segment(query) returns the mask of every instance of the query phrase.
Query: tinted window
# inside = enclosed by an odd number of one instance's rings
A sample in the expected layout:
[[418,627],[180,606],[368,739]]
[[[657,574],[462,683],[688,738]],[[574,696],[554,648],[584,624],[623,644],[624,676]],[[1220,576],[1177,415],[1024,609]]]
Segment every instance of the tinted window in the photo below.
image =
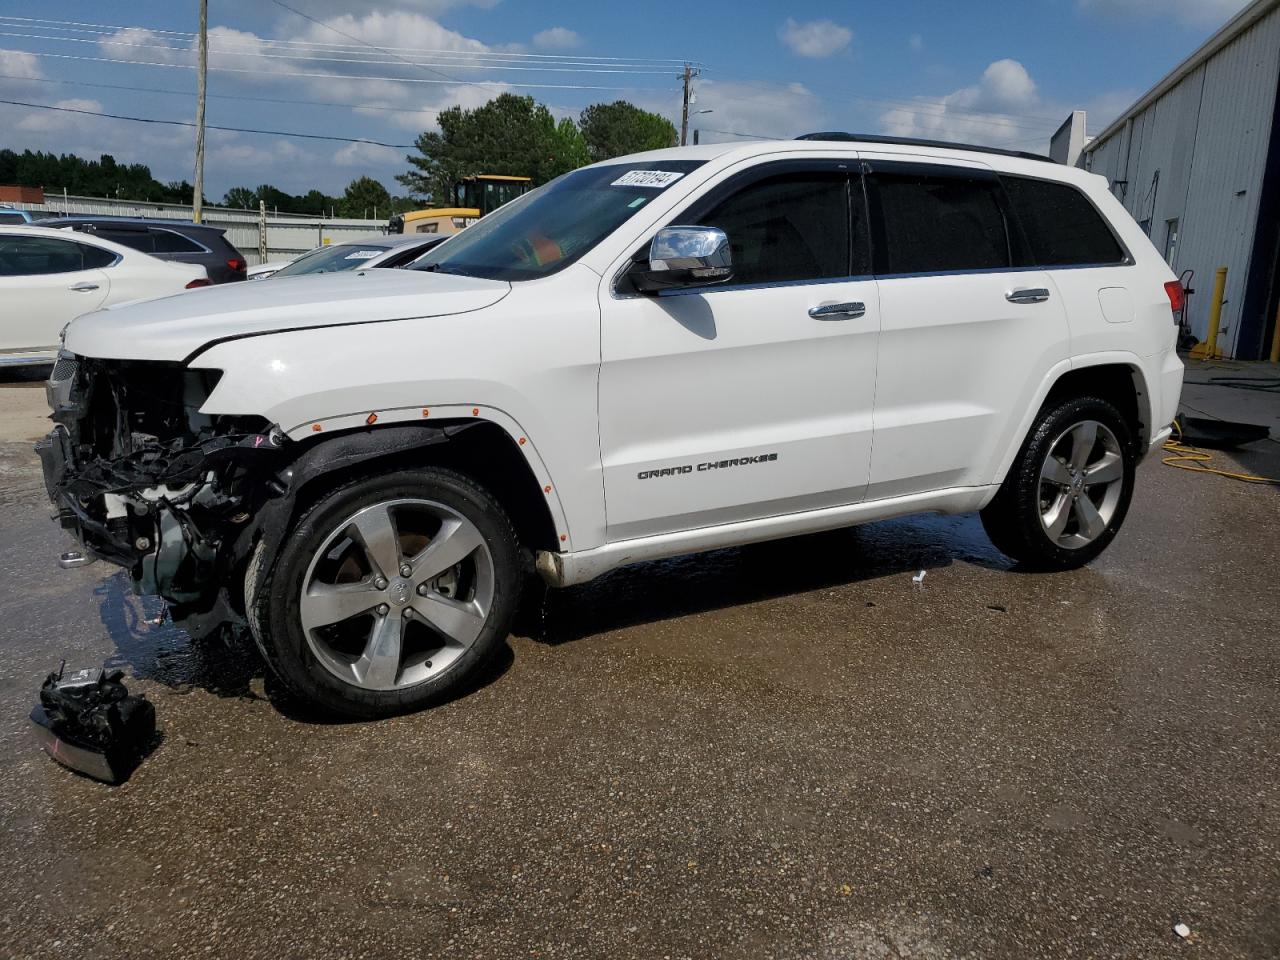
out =
[[995,179],[926,173],[876,172],[868,177],[875,238],[875,270],[877,274],[919,273],[1008,268],[1012,262],[1007,227],[1002,209],[999,183]]
[[97,228],[92,231],[95,236],[144,252],[150,253],[155,251],[154,238],[150,232],[146,231],[113,230],[109,228]]
[[814,171],[782,174],[755,182],[734,193],[695,220],[697,224],[721,228],[729,239],[733,260],[733,283],[742,284],[799,281],[850,276],[850,247],[847,176],[843,173]]
[[186,237],[173,231],[162,229],[152,230],[155,253],[204,253],[203,247]]
[[1007,176],[1002,178],[1014,212],[1020,222],[1037,265],[1110,264],[1122,262],[1126,256],[1110,229],[1089,200],[1075,188],[1068,185],[1028,178]]
[[[99,265],[99,258],[95,256],[92,262],[86,264],[86,254],[91,252],[95,255],[106,252],[74,242],[42,237],[1,236],[0,241],[0,276],[29,276],[76,272]],[[115,258],[109,256],[108,263]]]
[[103,248],[91,246],[86,244],[76,243],[75,246],[80,250],[83,260],[83,269],[90,269],[107,267],[115,262],[117,258],[116,254]]
[[0,211],[0,224],[22,224],[27,222],[23,214]]

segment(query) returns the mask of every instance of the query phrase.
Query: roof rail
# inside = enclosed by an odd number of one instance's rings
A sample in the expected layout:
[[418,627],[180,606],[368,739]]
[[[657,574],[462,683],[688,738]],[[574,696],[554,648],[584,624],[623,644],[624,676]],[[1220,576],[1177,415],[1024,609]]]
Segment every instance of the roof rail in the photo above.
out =
[[993,154],[1046,162],[1054,162],[1050,157],[1035,153],[962,143],[925,139],[829,131],[806,134],[796,137],[800,140],[870,143],[952,149]]

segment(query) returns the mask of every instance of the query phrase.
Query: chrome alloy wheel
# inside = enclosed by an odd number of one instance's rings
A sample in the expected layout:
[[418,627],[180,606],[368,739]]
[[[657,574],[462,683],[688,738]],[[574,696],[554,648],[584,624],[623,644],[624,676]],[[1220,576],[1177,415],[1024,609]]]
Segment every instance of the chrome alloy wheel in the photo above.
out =
[[423,499],[395,499],[365,507],[335,527],[315,553],[304,576],[299,605],[300,624],[312,653],[327,670],[343,682],[363,689],[386,691],[410,687],[443,674],[474,644],[487,620],[494,599],[495,579],[492,555],[476,525],[445,504]]
[[1069,427],[1051,445],[1041,469],[1039,489],[1039,512],[1041,524],[1048,537],[1058,546],[1065,549],[1079,549],[1096,540],[1105,530],[1114,517],[1123,492],[1125,471],[1124,456],[1116,436],[1105,424],[1095,420],[1084,420]]

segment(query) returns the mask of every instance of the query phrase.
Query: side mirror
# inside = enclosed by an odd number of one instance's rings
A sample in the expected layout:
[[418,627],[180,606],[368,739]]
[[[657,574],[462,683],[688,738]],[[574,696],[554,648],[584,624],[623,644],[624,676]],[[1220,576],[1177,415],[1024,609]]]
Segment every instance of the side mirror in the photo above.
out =
[[723,282],[732,276],[732,258],[728,238],[720,228],[700,226],[669,226],[659,230],[650,244],[648,264],[639,263],[632,275],[636,287],[643,292],[656,292],[661,290]]

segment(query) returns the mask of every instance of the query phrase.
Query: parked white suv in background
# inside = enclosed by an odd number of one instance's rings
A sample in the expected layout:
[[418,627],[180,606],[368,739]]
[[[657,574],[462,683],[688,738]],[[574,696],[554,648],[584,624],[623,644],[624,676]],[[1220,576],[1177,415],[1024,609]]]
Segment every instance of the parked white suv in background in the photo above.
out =
[[420,707],[452,691],[503,643],[531,564],[554,586],[579,583],[623,564],[915,513],[978,511],[998,548],[1029,567],[1063,570],[1090,561],[1114,538],[1131,499],[1136,463],[1167,436],[1182,384],[1170,305],[1181,293],[1170,270],[1100,177],[1030,157],[967,148],[823,135],[817,139],[671,149],[606,162],[572,172],[489,215],[406,271],[372,270],[237,286],[85,316],[71,325],[50,395],[57,427],[40,446],[51,497],[91,554],[130,568],[139,591],[166,597],[178,615],[207,610],[220,599],[245,612],[268,664],[298,693],[336,713],[367,717]]

